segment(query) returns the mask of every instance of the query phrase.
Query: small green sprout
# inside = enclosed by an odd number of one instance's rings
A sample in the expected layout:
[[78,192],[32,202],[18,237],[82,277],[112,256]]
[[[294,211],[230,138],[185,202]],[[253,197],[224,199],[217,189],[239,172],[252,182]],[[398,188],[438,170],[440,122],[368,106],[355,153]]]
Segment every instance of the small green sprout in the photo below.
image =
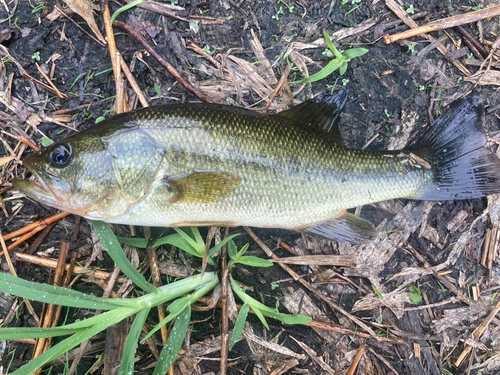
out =
[[278,0],[278,4],[282,3],[283,4],[288,8],[289,13],[293,13],[294,7],[293,5],[289,5],[283,0]]
[[348,79],[342,79],[342,85],[345,86],[351,81]]
[[422,300],[421,292],[419,288],[413,285],[409,288],[410,291],[409,298],[412,304],[419,304]]
[[284,14],[284,11],[282,6],[280,6],[280,7],[276,14],[272,16],[272,19],[279,20],[279,15]]
[[412,3],[406,10],[407,15],[408,14],[410,14],[414,15],[415,13],[414,7]]
[[54,143],[52,140],[45,136],[43,136],[41,140],[41,142],[44,147],[48,147]]
[[275,283],[271,283],[271,289],[274,290],[278,288],[279,288],[279,284]]
[[377,290],[375,286],[373,285],[371,285],[372,288],[376,295],[381,299],[383,299],[383,296],[381,292]]
[[112,24],[119,14],[132,8],[142,3],[145,0],[136,0],[123,6],[116,10],[114,14],[112,16],[110,21],[111,23]]
[[348,66],[348,62],[357,57],[362,56],[368,52],[368,50],[363,48],[353,48],[341,53],[333,44],[331,39],[325,29],[323,29],[323,33],[326,43],[328,47],[335,57],[335,59],[331,60],[327,65],[317,73],[311,76],[296,82],[291,82],[301,84],[306,83],[310,83],[318,81],[332,74],[335,70],[339,69],[340,76],[346,72]]
[[189,22],[190,30],[191,30],[196,33],[198,32],[199,28],[199,21]]
[[45,5],[45,3],[39,3],[39,5],[37,5],[37,6],[33,8],[32,13],[32,14],[37,13],[37,12],[46,8]]
[[384,113],[388,119],[390,116],[390,115],[387,108],[385,108],[384,111]]
[[341,5],[346,5],[349,1],[350,0],[341,0]]
[[408,48],[408,52],[410,53],[414,53],[414,45],[413,45],[409,43],[407,43],[409,42],[405,40],[405,44],[406,44]]
[[34,52],[31,58],[34,60],[38,61],[39,63],[40,59],[40,53],[41,52],[37,51],[35,52]]
[[330,58],[334,56],[332,51],[328,49],[325,49],[322,53],[322,55],[324,55]]
[[474,11],[478,11],[483,7],[481,6],[483,5],[479,4],[476,6],[471,7],[469,8]]
[[419,87],[419,91],[424,91],[425,90],[425,86],[424,85],[420,85]]
[[210,48],[210,46],[209,45],[205,45],[202,49],[203,51],[209,54],[211,53]]

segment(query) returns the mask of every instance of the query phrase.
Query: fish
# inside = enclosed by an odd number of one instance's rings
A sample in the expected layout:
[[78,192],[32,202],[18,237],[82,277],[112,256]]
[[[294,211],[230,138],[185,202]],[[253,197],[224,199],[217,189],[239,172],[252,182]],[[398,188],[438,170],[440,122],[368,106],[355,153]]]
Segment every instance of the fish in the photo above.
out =
[[204,103],[164,105],[144,108],[117,115],[24,158],[23,164],[32,174],[32,179],[14,179],[13,186],[29,197],[44,204],[90,219],[119,224],[160,227],[205,226],[241,226],[290,229],[309,235],[352,244],[373,240],[378,234],[372,223],[346,211],[352,208],[376,202],[398,198],[439,201],[478,198],[500,191],[500,161],[486,146],[487,138],[480,128],[484,109],[478,96],[470,95],[457,101],[402,151],[366,151],[345,147],[340,132],[340,115],[349,94],[344,90],[329,94],[322,94],[287,110],[271,115],[232,106]]

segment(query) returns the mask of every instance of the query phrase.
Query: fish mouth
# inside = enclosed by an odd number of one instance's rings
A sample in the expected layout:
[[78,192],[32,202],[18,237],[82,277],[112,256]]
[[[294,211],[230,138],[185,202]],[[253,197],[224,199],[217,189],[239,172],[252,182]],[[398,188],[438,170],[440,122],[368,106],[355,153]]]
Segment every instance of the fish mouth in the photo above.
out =
[[39,172],[34,164],[30,160],[26,160],[22,163],[31,173],[34,179],[30,180],[13,179],[13,186],[29,197],[56,208],[67,210],[67,206],[65,204],[70,198],[72,190],[69,183],[49,171]]

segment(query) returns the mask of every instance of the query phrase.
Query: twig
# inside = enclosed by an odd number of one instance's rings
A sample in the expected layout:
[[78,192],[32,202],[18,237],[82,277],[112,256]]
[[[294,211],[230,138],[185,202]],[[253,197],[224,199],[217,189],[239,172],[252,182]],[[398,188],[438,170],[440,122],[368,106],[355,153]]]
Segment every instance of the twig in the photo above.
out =
[[268,375],[280,375],[293,368],[298,365],[299,365],[299,361],[295,358],[293,358],[285,362],[283,362]]
[[[69,242],[65,241],[62,243],[54,275],[53,286],[61,286],[63,277],[66,266],[66,259],[67,253],[69,246]],[[47,308],[43,317],[42,318],[41,327],[46,328],[53,327],[53,323],[57,324],[58,318],[60,318],[56,316],[57,306],[53,304],[48,304]],[[51,344],[52,338],[39,338],[35,346],[33,356],[32,358],[36,358],[46,351]],[[36,374],[40,374],[42,369],[36,370]]]
[[[373,336],[364,332],[356,331],[350,329],[337,326],[330,323],[321,322],[321,321],[312,320],[311,322],[303,324],[303,325],[324,330],[335,332],[345,335],[352,336],[356,335],[357,336],[365,338],[373,338]],[[379,341],[383,341],[388,342],[394,344],[399,344],[401,345],[405,343],[403,339],[394,339],[382,336],[378,336]],[[249,311],[252,312],[252,310]]]
[[[475,329],[470,338],[475,341],[479,340],[479,339],[487,327],[490,323],[500,311],[500,300],[495,307],[481,324]],[[455,366],[459,367],[463,361],[473,348],[467,345],[466,347],[455,362]]]
[[354,375],[361,359],[364,353],[366,345],[364,343],[359,349],[355,357],[354,358],[352,363],[348,370],[347,375]]
[[[149,248],[148,253],[149,262],[153,284],[157,288],[161,287],[161,277],[159,269],[156,248]],[[163,304],[157,305],[158,315],[158,319],[160,323],[165,317],[165,309]],[[160,330],[162,338],[162,343],[165,344],[168,339],[168,333],[167,326],[163,325]],[[149,241],[151,238],[151,229],[148,227],[143,227],[145,236]]]
[[110,13],[109,8],[106,2],[103,13],[103,17],[108,45],[109,52],[112,64],[115,81],[116,89],[116,113],[122,113],[124,108],[123,109],[124,98],[123,81],[121,77],[121,68],[117,54],[117,49],[114,37],[113,29],[111,24]]
[[482,44],[471,34],[464,28],[461,26],[456,26],[455,29],[457,31],[464,37],[464,41],[467,43],[465,44],[469,43],[480,53],[483,58],[487,58],[489,53],[488,52]]
[[55,85],[52,81],[45,73],[41,68],[38,63],[35,62],[37,68],[40,73],[46,80],[55,91],[60,98],[63,99],[67,99],[68,97],[67,95],[60,92],[60,91]]
[[149,104],[147,100],[138,85],[137,82],[131,72],[124,60],[122,56],[120,54],[120,59],[119,57],[121,68],[122,70],[130,84],[132,88],[136,94],[143,107],[149,107]]
[[290,72],[290,68],[288,64],[287,65],[285,71],[282,75],[279,81],[268,100],[268,101],[262,112],[266,114],[275,97],[276,96],[286,80],[287,79]]
[[113,26],[114,26],[125,31],[137,41],[152,56],[185,88],[199,99],[204,102],[212,103],[216,103],[215,101],[209,98],[202,93],[198,90],[185,79],[179,73],[173,66],[163,59],[161,55],[153,49],[142,35],[128,25],[119,21],[114,21]]
[[[12,275],[17,277],[17,274],[14,267],[10,257],[10,255],[7,250],[6,247],[4,240],[4,238],[0,230],[0,243],[6,258],[9,268],[10,271]],[[40,318],[37,315],[31,303],[28,299],[24,298],[23,299],[29,311],[35,320],[37,324],[38,326],[40,322]]]
[[[21,237],[12,244],[7,247],[8,251],[10,251],[23,242],[30,238],[36,233],[46,228],[49,224],[62,218],[70,214],[71,213],[63,212],[55,215],[45,220],[40,221],[32,224],[15,232],[11,233],[4,238],[9,239],[14,238],[13,233],[17,233],[23,231],[29,231],[29,233],[27,233]],[[0,257],[4,255],[4,252],[0,252]],[[31,230],[30,232],[31,227],[35,228]]]
[[336,375],[336,372],[322,359],[323,358],[318,356],[316,352],[314,351],[304,343],[296,339],[292,336],[291,337],[303,350],[307,352],[307,353],[313,361],[317,363],[322,369],[331,375]]
[[[42,230],[43,229],[48,225],[64,217],[69,215],[71,213],[65,212],[61,212],[57,214],[46,219],[40,220],[16,231],[10,233],[4,236],[4,240],[8,240],[26,233],[40,226],[43,226]],[[1,257],[4,254],[0,254]]]
[[[229,272],[227,266],[227,257],[228,259],[227,244],[221,248],[221,268],[222,272],[221,279],[222,294],[220,300],[222,306],[221,323],[221,344],[220,367],[220,375],[227,375],[227,367],[229,347],[229,322],[228,305],[229,301],[228,294],[230,292],[229,283]],[[226,229],[226,238],[228,235],[228,230]]]
[[200,55],[208,61],[215,67],[220,70],[222,65],[209,54],[192,41],[189,41],[187,47],[187,48],[192,50]]
[[[58,262],[54,259],[40,257],[22,253],[17,253],[16,256],[17,260],[42,266],[50,268],[56,268]],[[97,279],[106,280],[111,276],[109,272],[93,270],[86,269],[83,267],[75,266],[72,273],[78,274],[83,273],[84,275],[93,277]],[[118,283],[124,283],[128,280],[124,277],[117,279]],[[70,268],[70,265],[66,265],[67,272]]]
[[383,38],[385,43],[389,44],[402,39],[405,39],[434,31],[441,30],[479,21],[483,19],[500,15],[500,6],[495,6],[493,7],[484,9],[459,15],[431,22],[426,25],[414,28],[395,35],[387,35]]

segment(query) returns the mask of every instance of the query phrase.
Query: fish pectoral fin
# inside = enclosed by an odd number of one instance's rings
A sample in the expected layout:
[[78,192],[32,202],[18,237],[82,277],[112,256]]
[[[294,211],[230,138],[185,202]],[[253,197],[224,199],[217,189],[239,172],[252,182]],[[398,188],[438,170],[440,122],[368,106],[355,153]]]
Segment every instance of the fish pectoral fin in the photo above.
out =
[[215,203],[227,197],[234,192],[241,182],[241,177],[230,173],[210,171],[197,171],[187,174],[164,178],[162,182],[173,195],[169,202],[172,203]]
[[353,244],[358,244],[375,238],[378,234],[371,222],[354,215],[347,212],[345,212],[333,220],[301,230],[301,231],[307,235],[318,236],[326,239]]

